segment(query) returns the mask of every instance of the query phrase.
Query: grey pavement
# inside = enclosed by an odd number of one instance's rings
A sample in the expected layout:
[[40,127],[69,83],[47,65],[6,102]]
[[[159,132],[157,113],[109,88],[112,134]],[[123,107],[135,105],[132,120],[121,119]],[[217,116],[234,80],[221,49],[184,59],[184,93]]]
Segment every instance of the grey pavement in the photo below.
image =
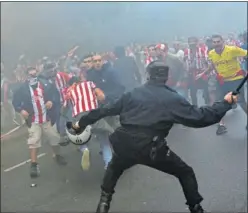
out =
[[[1,212],[39,212],[43,211],[50,212],[94,212],[100,195],[100,186],[104,172],[102,159],[99,154],[100,146],[94,140],[90,143],[92,164],[89,172],[82,172],[80,165],[81,155],[72,144],[61,149],[68,162],[68,166],[64,167],[58,166],[52,159],[50,148],[46,143],[39,153],[47,153],[39,159],[41,175],[36,182],[38,187],[29,187],[33,182],[29,177],[29,162],[8,172],[3,171],[22,162],[29,158],[25,139],[23,136],[15,140],[7,141],[2,145],[1,156]],[[184,160],[193,167],[198,180],[200,192],[204,198],[203,207],[209,212],[247,212],[247,133],[245,129],[247,117],[239,107],[236,111],[227,112],[226,121],[229,132],[222,136],[216,136],[216,125],[206,128],[200,129],[184,128],[180,125],[176,125],[169,134],[168,141],[172,150],[176,152]],[[124,173],[117,185],[110,212],[187,212],[185,201],[181,188],[177,179],[173,177],[144,166],[137,166]]]

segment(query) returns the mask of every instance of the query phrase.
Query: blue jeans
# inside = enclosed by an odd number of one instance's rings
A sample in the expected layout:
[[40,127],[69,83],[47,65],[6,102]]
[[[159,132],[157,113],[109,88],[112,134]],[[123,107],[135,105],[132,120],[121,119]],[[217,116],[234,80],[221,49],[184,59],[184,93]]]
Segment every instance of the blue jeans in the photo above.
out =
[[72,119],[72,109],[70,103],[65,110],[64,112],[64,116],[60,114],[59,115],[59,119],[57,119],[56,124],[57,130],[60,135],[60,136],[64,136],[66,134],[65,130],[66,122],[71,121]]
[[[110,145],[109,139],[109,135],[111,130],[107,125],[106,121],[103,119],[99,120],[99,121],[92,125],[92,130],[97,137],[98,142],[99,141],[103,159],[105,167],[106,169],[107,167],[109,162],[111,161],[112,157],[112,151]],[[78,121],[81,117],[83,115],[88,113],[89,112],[85,112],[81,113],[74,118],[73,119],[74,121]],[[87,144],[80,146],[80,150],[82,153],[85,149],[89,149],[88,148]],[[96,130],[97,128],[98,130],[98,131]]]

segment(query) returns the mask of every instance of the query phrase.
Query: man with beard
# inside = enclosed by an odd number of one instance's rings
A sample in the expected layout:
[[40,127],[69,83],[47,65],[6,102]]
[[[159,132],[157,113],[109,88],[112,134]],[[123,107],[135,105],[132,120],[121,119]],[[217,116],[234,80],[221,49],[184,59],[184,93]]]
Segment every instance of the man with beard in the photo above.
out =
[[[114,70],[106,64],[104,64],[101,56],[99,55],[94,55],[92,58],[93,64],[93,68],[88,71],[87,74],[87,80],[90,81],[94,82],[97,88],[101,89],[104,93],[105,97],[105,99],[103,103],[101,103],[100,107],[103,105],[107,104],[112,103],[119,99],[124,92],[125,90],[124,86],[119,82],[121,82],[115,70]],[[119,125],[116,117],[107,117],[109,118],[105,118],[105,119],[109,124],[112,128],[115,128]]]
[[[220,96],[223,97],[227,92],[232,91],[237,88],[240,83],[244,77],[245,73],[241,68],[238,59],[240,57],[247,57],[247,50],[242,49],[236,46],[231,46],[225,45],[224,40],[221,35],[213,35],[212,40],[214,49],[209,52],[209,67],[205,71],[198,75],[200,77],[214,70],[217,72],[217,78],[219,82]],[[239,102],[242,109],[247,115],[247,105],[244,94],[244,86],[240,92],[239,98]],[[221,135],[227,132],[227,129],[224,124],[222,119],[216,132],[217,135]]]
[[210,106],[199,107],[192,105],[165,84],[168,79],[168,74],[169,68],[164,62],[158,61],[154,61],[148,65],[147,70],[149,74],[148,82],[140,87],[136,88],[132,91],[124,94],[115,104],[109,105],[102,108],[91,111],[88,115],[82,116],[78,122],[72,124],[68,122],[67,126],[71,126],[76,132],[82,132],[86,126],[94,123],[103,117],[120,115],[121,127],[117,128],[113,134],[111,134],[109,138],[113,148],[113,157],[107,169],[103,180],[101,197],[97,209],[96,213],[108,213],[116,184],[123,172],[128,169],[138,164],[142,164],[177,177],[181,185],[191,213],[202,213],[204,212],[200,204],[204,198],[199,194],[197,181],[193,169],[187,164],[169,148],[166,138],[174,123],[177,123],[196,128],[206,127],[217,123],[231,108],[231,104],[237,101],[237,96],[234,96],[230,93],[226,95],[223,101],[214,104],[211,108]]
[[93,63],[93,67],[87,73],[87,80],[92,81],[96,84],[97,88],[100,88],[104,93],[106,102],[112,102],[116,100],[122,95],[124,91],[124,86],[120,83],[120,79],[118,77],[117,72],[104,64],[101,56],[99,55],[94,55],[92,58]]
[[121,81],[120,83],[125,87],[125,91],[129,91],[138,86],[141,82],[141,77],[138,66],[137,65],[133,57],[129,56],[126,56],[124,47],[120,46],[115,48],[114,53],[117,58],[114,62],[113,67],[116,72],[118,76]]
[[56,110],[55,103],[59,102],[56,89],[53,85],[45,81],[42,81],[37,78],[37,72],[36,68],[29,67],[26,72],[28,77],[27,81],[22,84],[19,90],[14,93],[13,100],[13,105],[16,111],[22,115],[25,119],[28,127],[29,136],[27,141],[30,151],[31,165],[30,172],[30,176],[33,178],[39,176],[39,170],[37,160],[38,151],[41,146],[42,138],[45,136],[48,141],[49,141],[53,151],[53,156],[57,163],[61,165],[65,165],[66,163],[65,159],[60,155],[59,142],[58,140],[54,139],[54,135],[53,130],[51,127],[56,121]]
[[93,55],[89,54],[87,55],[86,55],[80,60],[78,65],[80,69],[80,73],[79,75],[81,82],[83,79],[84,81],[87,75],[87,73],[91,68],[92,70],[93,65],[92,60]]
[[184,60],[186,64],[186,68],[188,73],[188,81],[190,93],[192,104],[197,105],[198,105],[197,92],[199,89],[203,89],[203,97],[205,101],[205,105],[209,103],[208,82],[208,78],[206,75],[200,76],[202,77],[198,79],[196,78],[197,74],[201,73],[207,66],[208,61],[207,58],[207,48],[201,47],[198,46],[198,39],[195,37],[189,37],[188,40],[189,48],[186,49],[184,53]]

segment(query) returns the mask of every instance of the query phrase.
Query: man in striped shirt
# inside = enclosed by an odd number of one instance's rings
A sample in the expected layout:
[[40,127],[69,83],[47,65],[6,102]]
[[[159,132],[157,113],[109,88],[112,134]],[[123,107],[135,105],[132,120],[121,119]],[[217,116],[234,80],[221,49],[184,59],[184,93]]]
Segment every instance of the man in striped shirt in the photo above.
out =
[[[67,142],[66,132],[65,131],[66,119],[62,116],[61,116],[60,112],[64,102],[64,94],[68,86],[68,82],[70,78],[68,74],[69,73],[62,72],[58,72],[57,69],[57,65],[51,61],[47,61],[45,65],[44,66],[43,70],[40,74],[39,77],[47,80],[56,87],[60,99],[60,103],[56,103],[57,113],[57,117],[56,124],[57,130],[60,135],[60,145],[65,145],[63,144]],[[70,106],[68,106],[67,110],[69,115],[70,107]]]
[[186,49],[184,53],[184,59],[186,67],[188,74],[188,81],[191,99],[193,105],[198,105],[197,92],[199,89],[203,89],[203,97],[207,105],[209,103],[208,82],[208,76],[204,75],[199,79],[196,78],[197,74],[201,73],[208,65],[208,59],[207,48],[198,46],[198,39],[195,37],[189,37],[188,40],[189,48]]
[[[55,78],[55,85],[59,93],[60,97],[60,112],[62,107],[65,100],[65,94],[68,87],[68,83],[70,78],[68,74],[64,72],[57,72]],[[65,142],[67,141],[65,129],[66,121],[66,119],[60,114],[56,123],[58,132],[59,132],[60,136],[60,143],[61,145]],[[70,112],[70,108],[68,108],[68,115]]]
[[[91,111],[98,108],[98,101],[104,101],[105,96],[101,89],[97,88],[92,81],[87,81],[86,79],[82,79],[82,75],[80,80],[76,77],[72,77],[69,81],[70,86],[67,91],[66,100],[63,106],[65,106],[70,102],[72,106],[72,116],[74,121],[79,120],[82,115],[86,115]],[[113,130],[107,123],[104,119],[100,120],[100,121],[93,125],[93,132],[97,134],[101,146],[103,158],[105,165],[105,169],[107,168],[108,164],[112,158],[112,154],[108,138],[108,134]],[[87,145],[82,145],[80,148],[82,155],[81,165],[83,170],[88,170],[90,166],[90,154]]]
[[41,142],[44,135],[48,140],[53,150],[53,155],[58,164],[65,165],[66,163],[65,159],[60,155],[58,141],[54,137],[54,133],[51,127],[56,121],[56,110],[55,103],[57,103],[59,98],[55,87],[47,81],[43,80],[37,78],[37,70],[31,67],[27,69],[28,80],[21,85],[19,90],[15,91],[12,103],[16,111],[20,113],[25,119],[28,127],[29,137],[27,142],[30,150],[31,160],[31,164],[30,177],[37,177],[39,173],[38,165],[37,160],[38,151],[41,146]]

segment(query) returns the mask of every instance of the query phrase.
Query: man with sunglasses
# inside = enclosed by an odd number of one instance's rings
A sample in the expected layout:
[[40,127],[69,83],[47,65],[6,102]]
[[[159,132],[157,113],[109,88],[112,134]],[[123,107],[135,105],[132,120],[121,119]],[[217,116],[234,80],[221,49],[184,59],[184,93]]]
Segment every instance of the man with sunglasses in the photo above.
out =
[[30,150],[31,166],[30,171],[30,175],[33,179],[39,175],[39,170],[37,160],[38,151],[41,146],[41,142],[44,135],[48,141],[49,141],[53,151],[53,156],[57,163],[61,165],[65,165],[66,163],[65,159],[60,155],[59,141],[54,138],[53,128],[52,130],[51,126],[56,122],[57,116],[56,110],[56,105],[59,101],[59,97],[56,89],[54,85],[43,79],[42,80],[37,77],[37,72],[36,68],[28,67],[26,71],[28,78],[14,94],[12,103],[16,111],[22,115],[25,119],[28,127],[29,136],[27,142]]
[[[217,71],[217,79],[219,83],[219,87],[221,98],[228,92],[235,90],[240,83],[244,77],[245,73],[241,68],[240,64],[238,60],[239,57],[247,57],[247,50],[242,49],[236,46],[231,46],[225,45],[225,42],[221,35],[213,35],[212,37],[213,47],[214,49],[210,51],[208,56],[209,58],[209,67],[202,73],[197,76],[201,76],[213,70]],[[242,109],[247,115],[247,105],[244,94],[244,86],[240,92],[239,98],[239,102]],[[227,129],[224,123],[222,119],[215,134],[219,135],[223,134],[227,132]]]

